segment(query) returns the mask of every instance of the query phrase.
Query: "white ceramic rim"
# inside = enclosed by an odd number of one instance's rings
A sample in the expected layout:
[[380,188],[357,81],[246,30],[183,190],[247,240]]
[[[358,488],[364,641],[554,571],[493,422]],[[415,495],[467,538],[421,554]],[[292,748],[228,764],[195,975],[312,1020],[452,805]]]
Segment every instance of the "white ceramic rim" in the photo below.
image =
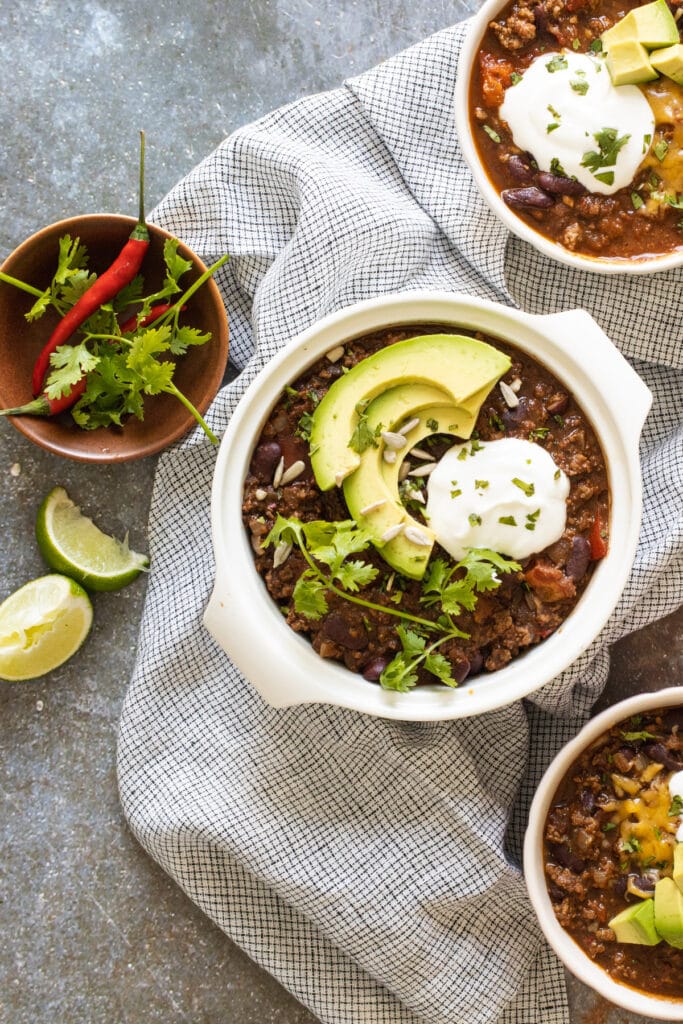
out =
[[[204,619],[205,625],[268,702],[278,707],[320,701],[387,718],[418,721],[453,719],[483,713],[520,699],[561,673],[596,638],[622,592],[632,564],[639,533],[641,505],[641,479],[638,452],[638,438],[651,401],[651,393],[587,313],[577,310],[539,318],[492,302],[444,292],[411,292],[372,299],[331,314],[298,336],[260,372],[241,399],[221,443],[213,480],[211,517],[217,581]],[[318,657],[308,642],[289,629],[254,568],[252,551],[241,520],[242,489],[253,447],[270,410],[285,387],[321,356],[343,341],[390,325],[433,322],[472,328],[511,342],[534,355],[578,396],[600,438],[608,464],[613,509],[610,548],[571,615],[554,635],[495,674],[483,675],[456,689],[426,685],[406,694],[388,692],[341,666]],[[277,636],[277,644],[263,641]]]
[[495,215],[514,234],[551,259],[573,267],[595,273],[608,274],[648,274],[666,270],[683,265],[683,251],[631,260],[590,256],[573,253],[537,232],[513,212],[500,197],[479,157],[470,127],[469,114],[469,89],[472,66],[489,23],[503,8],[508,0],[487,0],[469,24],[459,59],[455,95],[455,121],[461,151],[482,196]]
[[657,708],[683,705],[683,689],[679,686],[636,695],[610,707],[589,721],[577,735],[562,749],[549,766],[536,792],[531,806],[524,846],[524,865],[525,879],[530,898],[545,937],[563,963],[577,978],[613,1003],[634,1013],[663,1020],[683,1021],[683,1000],[671,1000],[649,995],[614,980],[591,960],[558,922],[548,893],[543,866],[542,841],[544,823],[553,797],[559,784],[566,772],[587,746],[618,722],[645,711]]

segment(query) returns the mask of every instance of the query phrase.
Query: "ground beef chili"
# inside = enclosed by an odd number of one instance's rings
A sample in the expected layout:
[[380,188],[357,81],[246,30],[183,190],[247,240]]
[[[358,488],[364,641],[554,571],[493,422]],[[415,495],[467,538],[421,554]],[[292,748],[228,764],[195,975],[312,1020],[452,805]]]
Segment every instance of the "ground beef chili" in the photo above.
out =
[[[497,113],[506,91],[537,56],[564,48],[581,53],[591,51],[591,44],[633,7],[641,4],[627,0],[515,0],[505,6],[485,33],[475,65],[470,90],[471,125],[479,156],[494,186],[517,215],[532,228],[571,251],[591,256],[629,259],[671,252],[683,247],[682,213],[663,198],[666,194],[678,203],[683,186],[680,151],[683,138],[680,111],[683,104],[683,88],[664,76],[641,87],[653,108],[656,124],[652,146],[630,186],[607,196],[589,192],[572,178],[538,170],[532,156],[515,146],[509,127]],[[663,147],[668,153],[661,161],[655,153]]]
[[[566,528],[562,537],[548,549],[523,561],[521,572],[502,575],[500,588],[481,595],[473,611],[458,616],[457,624],[470,638],[444,642],[440,650],[448,659],[457,682],[484,671],[494,671],[531,646],[545,639],[564,621],[585,588],[593,569],[590,539],[597,526],[606,540],[609,513],[606,465],[593,430],[571,394],[538,363],[502,342],[478,334],[474,335],[511,355],[512,367],[503,379],[517,390],[519,404],[510,409],[496,386],[482,405],[474,433],[484,441],[508,437],[537,439],[571,479]],[[430,333],[455,332],[451,326],[433,325],[388,328],[348,342],[337,362],[324,356],[288,388],[271,412],[256,444],[244,486],[243,519],[251,538],[256,567],[292,629],[309,637],[315,651],[374,681],[401,648],[396,617],[355,605],[328,592],[329,612],[315,622],[296,612],[291,603],[294,584],[307,566],[302,554],[295,548],[284,563],[274,568],[273,547],[261,547],[278,514],[307,522],[314,520],[340,521],[350,519],[340,488],[324,492],[317,487],[311,468],[305,436],[306,421],[325,392],[345,370],[382,347],[407,338]],[[360,556],[378,568],[378,577],[361,592],[367,600],[389,607],[401,592],[400,610],[434,620],[438,619],[439,608],[426,609],[420,602],[421,584],[392,572],[372,546]],[[282,457],[285,469],[300,461],[304,469],[290,482],[274,487],[274,474]],[[454,438],[438,435],[425,442],[437,460],[454,442]],[[437,544],[433,554],[455,564]],[[435,682],[434,676],[421,672],[419,682]]]
[[683,998],[683,951],[663,942],[653,946],[617,942],[608,922],[627,906],[653,892],[657,878],[672,874],[673,850],[679,818],[673,815],[667,780],[683,767],[683,708],[659,709],[617,724],[593,744],[575,762],[556,792],[544,827],[544,851],[546,878],[558,921],[589,956],[618,981],[662,997]]

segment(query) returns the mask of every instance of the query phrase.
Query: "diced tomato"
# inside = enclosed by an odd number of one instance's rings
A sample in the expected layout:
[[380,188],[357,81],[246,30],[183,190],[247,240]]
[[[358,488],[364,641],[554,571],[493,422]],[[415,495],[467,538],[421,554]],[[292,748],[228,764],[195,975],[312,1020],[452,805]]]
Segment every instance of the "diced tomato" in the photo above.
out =
[[506,60],[494,57],[491,53],[481,52],[480,57],[480,67],[482,82],[482,93],[485,105],[490,108],[498,108],[503,102],[505,89],[511,84],[513,68],[512,64]]
[[591,561],[599,560],[606,556],[608,548],[607,544],[602,534],[602,525],[600,515],[596,514],[589,536],[589,540],[591,552]]

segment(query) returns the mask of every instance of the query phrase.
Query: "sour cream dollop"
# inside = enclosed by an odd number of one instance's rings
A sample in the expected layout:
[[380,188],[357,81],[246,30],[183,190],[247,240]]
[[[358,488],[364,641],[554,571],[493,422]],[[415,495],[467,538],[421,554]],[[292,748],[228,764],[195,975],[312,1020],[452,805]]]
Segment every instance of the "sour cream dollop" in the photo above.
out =
[[[678,771],[669,779],[669,790],[672,801],[677,796],[683,799],[683,771]],[[683,814],[679,819],[679,823],[676,835],[676,840],[683,843]]]
[[[499,112],[510,128],[515,144],[533,156],[541,170],[559,173],[575,178],[591,192],[609,195],[630,184],[649,149],[654,135],[655,120],[651,107],[641,90],[635,85],[614,86],[603,58],[564,51],[544,54],[534,59],[519,81],[507,89]],[[616,133],[612,142],[605,132]]]
[[557,541],[564,532],[566,520],[566,499],[569,493],[569,480],[544,448],[528,440],[507,438],[488,442],[470,442],[452,447],[445,453],[429,476],[426,517],[439,543],[456,560],[462,559],[470,548],[486,547],[516,559],[523,559]]

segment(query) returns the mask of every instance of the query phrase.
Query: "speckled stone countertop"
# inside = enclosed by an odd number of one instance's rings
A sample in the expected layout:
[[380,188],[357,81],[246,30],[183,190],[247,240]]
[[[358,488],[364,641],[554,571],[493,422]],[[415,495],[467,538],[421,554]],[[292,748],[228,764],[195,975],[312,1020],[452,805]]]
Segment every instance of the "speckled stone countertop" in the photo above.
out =
[[[117,1021],[132,1024],[314,1024],[314,1018],[216,929],[140,849],[127,830],[118,802],[114,766],[117,721],[134,657],[145,586],[143,578],[119,593],[96,595],[94,634],[75,658],[52,675],[28,684],[0,684],[0,916],[3,938],[0,959],[0,1024],[88,1024]],[[333,86],[478,8],[476,0],[364,3],[359,0],[235,0],[229,6],[209,0],[158,3],[29,0],[22,4],[1,3],[3,29],[0,40],[4,82],[0,98],[0,182],[4,199],[0,230],[0,260],[36,229],[66,216],[103,211],[129,214],[136,211],[138,128],[147,130],[147,208],[234,129],[283,103]],[[33,536],[36,508],[47,490],[60,483],[103,528],[120,535],[129,529],[132,546],[143,550],[155,459],[104,468],[74,463],[40,451],[4,421],[0,422],[0,598],[44,570]],[[683,681],[682,611],[616,645],[606,702],[634,692]],[[602,1003],[580,984],[570,981],[573,1024],[634,1024],[640,1019]]]

